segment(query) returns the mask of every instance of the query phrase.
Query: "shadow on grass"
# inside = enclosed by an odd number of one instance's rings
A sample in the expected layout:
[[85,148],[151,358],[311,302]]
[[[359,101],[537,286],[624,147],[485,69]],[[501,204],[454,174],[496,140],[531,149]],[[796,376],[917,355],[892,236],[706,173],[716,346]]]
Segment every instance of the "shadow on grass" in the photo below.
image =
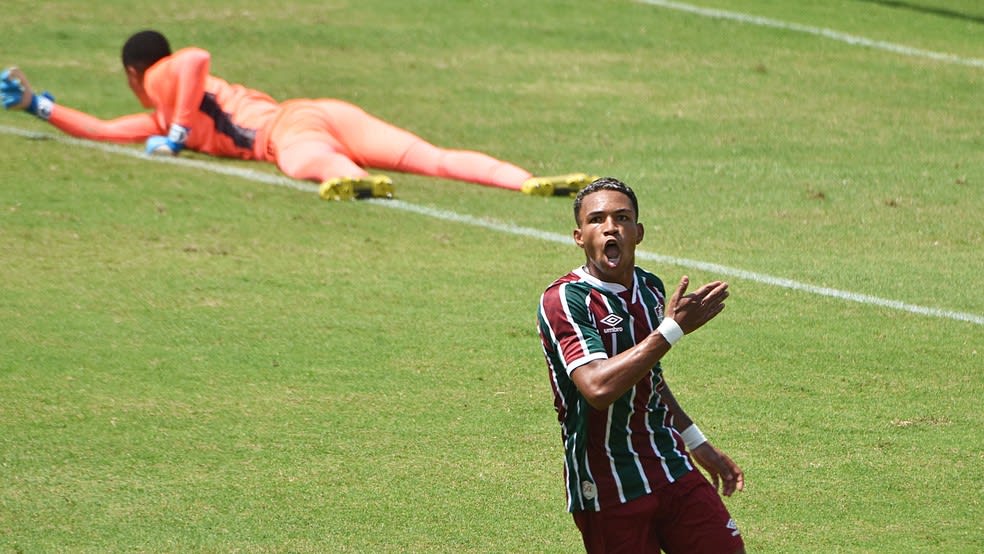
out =
[[894,8],[903,9],[957,19],[968,21],[980,24],[984,24],[984,16],[965,13],[940,7],[920,5],[920,4],[898,0],[859,0],[859,1],[872,3]]

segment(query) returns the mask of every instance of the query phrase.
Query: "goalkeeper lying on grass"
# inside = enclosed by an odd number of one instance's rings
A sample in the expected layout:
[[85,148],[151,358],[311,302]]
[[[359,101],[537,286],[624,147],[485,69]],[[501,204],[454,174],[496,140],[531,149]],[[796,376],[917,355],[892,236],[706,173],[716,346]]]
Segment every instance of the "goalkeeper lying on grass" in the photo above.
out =
[[105,121],[58,104],[49,93],[35,94],[23,72],[14,66],[0,73],[0,93],[6,109],[21,109],[44,119],[68,134],[87,139],[117,142],[143,142],[149,154],[177,155],[185,148],[210,155],[273,162],[289,177],[321,183],[321,196],[326,199],[346,199],[358,196],[392,196],[392,182],[388,176],[368,174],[367,167],[464,181],[545,196],[574,194],[593,179],[581,173],[549,177],[533,177],[529,171],[480,152],[440,148],[407,131],[380,120],[356,106],[337,99],[300,99],[278,102],[265,93],[230,83],[210,74],[210,53],[192,46],[172,53],[168,41],[161,33],[149,30],[133,34],[122,47],[122,61],[130,88],[144,107],[154,110]]

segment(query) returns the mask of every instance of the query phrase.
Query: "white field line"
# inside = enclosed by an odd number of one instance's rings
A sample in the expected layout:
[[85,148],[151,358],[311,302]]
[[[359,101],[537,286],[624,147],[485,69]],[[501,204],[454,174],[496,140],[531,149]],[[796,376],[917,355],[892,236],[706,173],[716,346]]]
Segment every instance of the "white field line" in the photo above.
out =
[[705,17],[730,20],[750,24],[810,34],[853,45],[883,50],[905,56],[925,58],[945,63],[963,65],[980,68],[984,68],[984,59],[963,57],[948,53],[926,50],[895,43],[871,39],[826,28],[815,27],[736,12],[701,7],[689,4],[664,0],[636,0],[637,2],[654,6],[686,12]]
[[[968,313],[910,304],[900,301],[803,283],[792,280],[702,261],[665,255],[639,250],[636,255],[640,259],[695,270],[701,270],[723,277],[736,278],[787,289],[868,305],[882,307],[915,314],[961,321],[984,325],[984,316]],[[176,157],[146,156],[140,149],[36,132],[0,125],[0,133],[40,140],[48,140],[138,158],[149,162],[164,163],[193,168],[261,183],[282,186],[309,193],[318,193],[318,187],[311,183],[298,181],[282,176],[229,166],[214,162]],[[573,245],[573,240],[570,235],[550,232],[431,207],[424,206],[398,200],[370,199],[361,202],[417,214],[432,218],[565,245]]]

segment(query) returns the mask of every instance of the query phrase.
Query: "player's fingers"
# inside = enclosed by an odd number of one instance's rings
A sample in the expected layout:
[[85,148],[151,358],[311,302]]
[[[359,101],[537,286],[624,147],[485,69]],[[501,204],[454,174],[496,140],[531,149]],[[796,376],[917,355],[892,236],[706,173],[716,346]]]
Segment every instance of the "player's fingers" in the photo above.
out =
[[707,290],[704,296],[709,299],[718,298],[726,298],[729,293],[728,288],[729,286],[727,282],[717,281],[707,284]]
[[734,475],[726,468],[721,470],[720,476],[723,486],[721,492],[724,496],[729,496],[733,492],[734,482]]
[[675,305],[684,296],[689,285],[689,276],[683,275],[678,285],[671,298],[671,302]]
[[685,294],[687,289],[689,286],[689,277],[685,275],[682,276],[677,288],[677,295],[681,297]]
[[706,284],[691,295],[695,297],[695,299],[702,302],[714,299],[727,291],[727,284],[720,281],[715,281]]

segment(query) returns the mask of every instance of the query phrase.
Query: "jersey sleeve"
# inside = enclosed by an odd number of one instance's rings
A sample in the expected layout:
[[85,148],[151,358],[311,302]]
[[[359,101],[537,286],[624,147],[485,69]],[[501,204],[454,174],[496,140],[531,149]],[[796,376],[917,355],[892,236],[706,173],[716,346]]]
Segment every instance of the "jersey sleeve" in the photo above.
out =
[[160,63],[153,65],[145,74],[144,87],[158,110],[165,114],[169,124],[177,124],[190,129],[204,96],[206,84],[210,69],[210,54],[203,49],[191,47],[179,50]]
[[542,295],[538,319],[541,337],[545,351],[563,366],[568,375],[581,366],[596,360],[609,358],[587,304],[588,294],[577,287],[564,283],[550,288]]
[[103,120],[90,115],[56,103],[48,121],[63,132],[76,137],[93,140],[123,143],[140,142],[153,135],[162,134],[162,130],[152,115],[147,113],[129,115],[109,120]]

